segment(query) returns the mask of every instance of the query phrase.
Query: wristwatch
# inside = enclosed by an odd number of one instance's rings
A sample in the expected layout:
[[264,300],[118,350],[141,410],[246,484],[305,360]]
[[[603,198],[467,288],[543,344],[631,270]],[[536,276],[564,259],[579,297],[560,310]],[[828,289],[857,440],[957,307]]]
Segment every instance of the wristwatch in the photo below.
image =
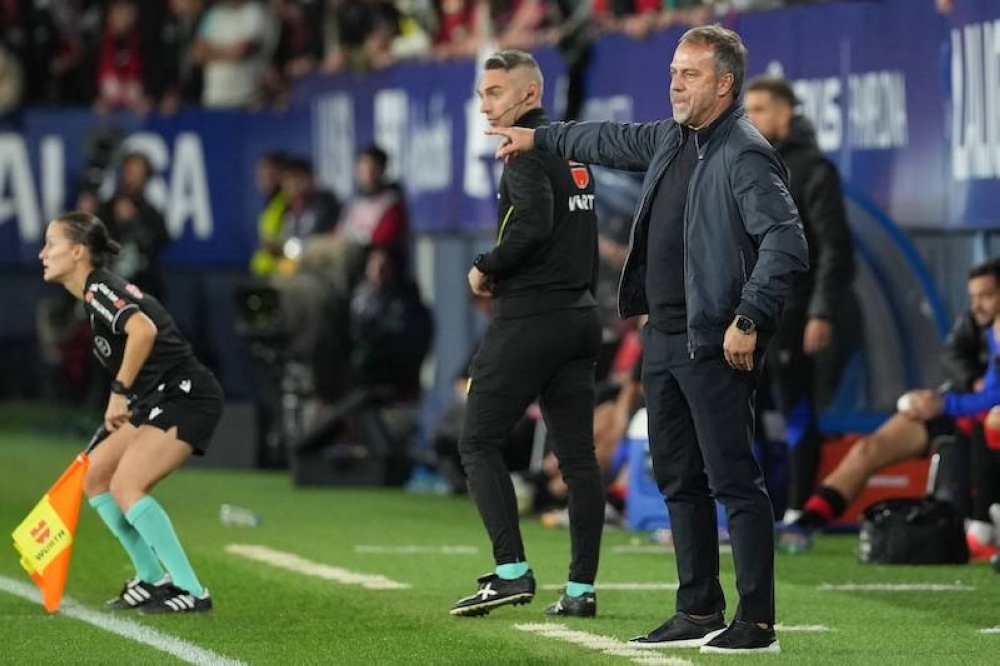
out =
[[737,314],[735,320],[735,325],[738,331],[739,331],[745,335],[750,335],[756,332],[756,325],[753,320],[743,315]]

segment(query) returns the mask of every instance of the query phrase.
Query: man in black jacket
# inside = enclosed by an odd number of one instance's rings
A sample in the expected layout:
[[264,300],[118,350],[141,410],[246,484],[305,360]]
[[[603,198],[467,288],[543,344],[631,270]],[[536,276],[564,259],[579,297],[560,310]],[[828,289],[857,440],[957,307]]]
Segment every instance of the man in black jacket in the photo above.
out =
[[[510,432],[536,397],[551,435],[560,469],[568,487],[572,557],[565,594],[545,612],[554,615],[593,616],[597,612],[594,590],[604,513],[604,494],[593,445],[594,370],[602,336],[594,296],[597,267],[597,234],[593,179],[588,167],[537,150],[506,166],[500,182],[496,247],[476,258],[467,278],[474,294],[493,297],[495,316],[472,363],[466,416],[458,448],[469,486],[493,544],[496,571],[480,578],[477,592],[454,603],[451,615],[483,615],[499,605],[526,603],[534,597],[535,580],[527,562],[519,528],[516,496],[501,452]],[[550,122],[541,107],[543,77],[533,56],[519,51],[500,51],[486,60],[478,91],[482,112],[493,127],[536,127]]]
[[851,288],[855,269],[854,258],[838,172],[820,150],[808,120],[795,114],[796,98],[790,85],[783,79],[766,76],[752,80],[747,87],[744,104],[748,117],[783,158],[790,172],[790,192],[800,214],[809,248],[811,270],[798,281],[786,300],[782,320],[768,349],[764,387],[769,379],[773,381],[779,406],[786,420],[790,467],[787,524],[798,518],[816,480],[822,437],[818,428],[814,396],[815,358],[833,344],[836,315],[847,311],[854,298]]
[[[753,126],[737,102],[745,71],[746,51],[738,35],[717,25],[691,29],[682,36],[670,66],[673,119],[639,124],[602,123],[555,123],[532,130],[494,128],[488,132],[505,137],[496,155],[505,159],[534,148],[563,157],[646,173],[618,298],[622,317],[650,313],[645,332],[643,380],[647,396],[651,456],[657,484],[666,497],[674,539],[679,579],[676,614],[655,630],[632,640],[634,645],[692,647],[719,653],[781,651],[774,633],[773,513],[760,468],[752,453],[755,391],[766,340],[776,329],[784,300],[797,277],[808,268],[808,248],[797,212],[788,190],[787,170],[773,149]],[[713,495],[726,505],[740,599],[734,620],[727,629],[723,615],[725,600],[719,581],[718,535]]]

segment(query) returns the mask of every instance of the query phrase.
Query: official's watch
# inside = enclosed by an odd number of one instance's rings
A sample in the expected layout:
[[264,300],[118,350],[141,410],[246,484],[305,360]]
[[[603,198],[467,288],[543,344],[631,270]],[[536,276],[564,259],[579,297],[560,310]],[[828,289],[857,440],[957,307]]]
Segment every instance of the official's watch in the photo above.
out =
[[745,335],[750,335],[756,332],[756,325],[753,320],[743,315],[737,314],[735,320],[735,325],[738,331],[739,331]]

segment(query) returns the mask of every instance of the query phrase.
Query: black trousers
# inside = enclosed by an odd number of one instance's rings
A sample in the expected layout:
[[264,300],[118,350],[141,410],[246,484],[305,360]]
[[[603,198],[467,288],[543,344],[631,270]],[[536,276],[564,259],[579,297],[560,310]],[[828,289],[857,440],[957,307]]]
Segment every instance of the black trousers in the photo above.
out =
[[713,496],[726,507],[736,572],[736,584],[740,600],[734,619],[774,624],[774,561],[773,512],[760,467],[752,453],[755,393],[763,353],[757,352],[754,372],[735,371],[726,364],[720,347],[717,354],[689,356],[686,334],[670,335],[646,326],[643,377],[646,394],[651,457],[657,485],[666,498],[672,528],[678,572],[677,610],[691,614],[708,614],[724,610],[725,600],[719,581],[719,543]]
[[517,503],[502,449],[510,432],[530,404],[538,399],[568,491],[572,556],[568,580],[592,585],[596,576],[604,514],[604,494],[593,446],[594,369],[601,339],[600,325],[595,307],[554,311],[525,317],[493,320],[472,363],[470,392],[459,450],[470,490],[491,539],[497,565],[526,561],[519,525]]
[[[761,386],[762,390],[773,390],[777,405],[785,418],[789,459],[788,508],[800,511],[815,487],[823,438],[819,430],[813,395],[815,372],[814,359],[803,352],[803,337],[807,319],[805,312],[787,311],[767,348],[765,368]],[[766,448],[766,442],[760,442],[762,448]]]

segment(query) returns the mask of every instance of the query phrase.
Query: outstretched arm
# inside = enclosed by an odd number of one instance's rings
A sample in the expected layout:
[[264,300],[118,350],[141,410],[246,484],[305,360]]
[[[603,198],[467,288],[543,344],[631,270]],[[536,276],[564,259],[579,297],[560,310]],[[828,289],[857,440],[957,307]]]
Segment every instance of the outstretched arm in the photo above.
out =
[[485,133],[504,137],[496,152],[497,159],[505,159],[528,152],[534,148],[569,159],[629,171],[644,171],[648,169],[656,152],[662,145],[670,129],[674,124],[672,120],[645,123],[587,122],[552,123],[535,129],[494,127],[487,129]]

